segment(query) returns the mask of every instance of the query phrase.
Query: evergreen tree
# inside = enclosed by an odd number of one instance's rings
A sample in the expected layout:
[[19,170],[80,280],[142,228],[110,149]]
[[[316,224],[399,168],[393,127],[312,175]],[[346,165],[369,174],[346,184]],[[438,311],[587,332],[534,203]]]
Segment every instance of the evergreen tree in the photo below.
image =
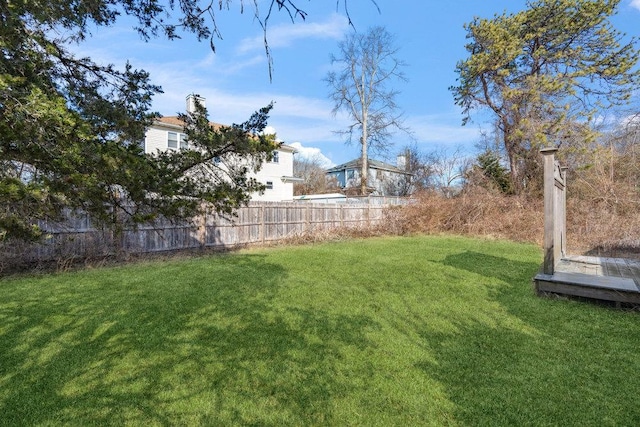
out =
[[496,188],[501,192],[507,194],[511,193],[512,189],[508,170],[501,164],[499,155],[490,150],[487,150],[477,157],[477,163],[476,167],[481,171],[483,177],[489,182],[491,186]]
[[530,174],[528,168],[537,164],[539,147],[551,145],[559,145],[566,141],[592,141],[595,134],[590,122],[600,111],[628,102],[639,81],[640,72],[636,67],[639,58],[634,39],[627,39],[611,25],[610,18],[616,11],[620,0],[529,0],[526,9],[518,13],[497,15],[491,19],[476,18],[465,26],[470,41],[466,47],[470,56],[456,65],[460,84],[451,88],[456,101],[463,109],[466,123],[474,109],[486,109],[493,113],[509,163],[510,177],[514,191],[521,192],[526,188]]
[[[0,0],[0,239],[37,239],[42,231],[36,226],[39,220],[60,218],[66,209],[81,209],[90,213],[95,220],[116,227],[152,220],[160,216],[175,219],[188,218],[198,213],[203,201],[212,203],[218,211],[228,213],[249,199],[249,194],[262,188],[260,184],[248,178],[248,173],[258,168],[277,146],[273,137],[262,135],[271,106],[261,109],[244,124],[214,129],[209,125],[205,110],[201,108],[196,116],[184,117],[191,150],[153,156],[145,155],[140,146],[146,129],[156,116],[150,111],[153,96],[162,90],[150,81],[149,73],[127,64],[121,68],[111,65],[100,65],[88,58],[75,57],[69,50],[69,45],[90,36],[89,27],[113,25],[124,14],[137,20],[137,30],[146,39],[163,35],[170,39],[179,38],[182,31],[193,33],[199,40],[208,39],[212,48],[219,33],[216,21],[216,11],[237,3],[243,11],[245,0],[219,2],[140,0],[66,0],[18,1]],[[283,10],[293,20],[307,15],[291,1],[272,0],[266,3],[250,2],[265,33],[272,10]],[[212,166],[212,159],[228,160],[224,169]],[[259,14],[260,8],[267,8],[268,14]]]

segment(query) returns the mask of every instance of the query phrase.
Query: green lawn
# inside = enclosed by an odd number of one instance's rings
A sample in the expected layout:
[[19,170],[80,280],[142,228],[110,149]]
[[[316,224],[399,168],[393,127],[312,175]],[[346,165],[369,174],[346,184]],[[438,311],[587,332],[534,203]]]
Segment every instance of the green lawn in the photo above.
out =
[[537,298],[530,283],[541,263],[541,250],[530,245],[452,237],[385,238],[257,250],[186,260],[161,261],[46,276],[0,280],[0,425],[283,425],[563,425],[640,425],[640,315],[579,302]]

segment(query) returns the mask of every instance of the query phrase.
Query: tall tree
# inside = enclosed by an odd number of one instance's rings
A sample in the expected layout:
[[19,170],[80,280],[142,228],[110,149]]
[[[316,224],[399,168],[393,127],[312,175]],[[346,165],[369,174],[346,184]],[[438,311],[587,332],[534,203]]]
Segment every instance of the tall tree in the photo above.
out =
[[476,18],[465,27],[469,41],[466,47],[470,57],[457,64],[458,85],[451,88],[457,104],[463,108],[465,124],[474,109],[487,109],[493,113],[508,159],[513,190],[520,193],[526,185],[527,177],[526,165],[531,163],[540,146],[572,140],[592,140],[595,134],[589,123],[599,111],[628,101],[640,78],[640,72],[635,67],[639,58],[634,39],[625,42],[624,36],[612,27],[609,19],[616,11],[620,0],[539,0],[527,2],[527,9],[518,13],[497,15],[491,19]]
[[338,46],[338,55],[331,55],[331,63],[337,66],[338,70],[329,72],[325,78],[330,90],[329,96],[334,103],[334,114],[344,109],[352,121],[346,130],[339,132],[346,136],[349,144],[356,133],[361,149],[361,194],[367,194],[368,159],[369,150],[386,150],[392,128],[406,130],[402,121],[402,115],[396,102],[399,91],[392,86],[397,81],[407,81],[401,69],[406,64],[397,57],[399,49],[395,44],[394,38],[384,27],[376,26],[363,33],[350,33]]
[[[91,213],[95,219],[108,224],[119,218],[133,224],[162,215],[173,218],[185,218],[197,213],[203,201],[212,202],[218,211],[229,212],[248,199],[249,193],[262,189],[258,183],[248,178],[247,172],[258,167],[277,145],[272,138],[262,135],[271,106],[262,109],[244,124],[213,130],[206,119],[206,111],[201,109],[197,117],[185,117],[190,145],[196,149],[153,157],[144,155],[138,143],[155,116],[150,110],[153,95],[162,90],[151,82],[149,74],[130,66],[99,65],[89,58],[77,58],[69,50],[71,44],[90,36],[90,27],[113,25],[123,14],[133,17],[143,38],[165,36],[170,40],[190,32],[200,40],[209,40],[212,49],[219,34],[215,12],[239,3],[241,12],[248,3],[265,32],[273,11],[282,10],[293,20],[307,16],[292,0],[251,1],[243,0],[208,1],[116,0],[60,0],[24,1],[0,0],[0,241],[11,238],[32,239],[40,235],[38,220],[59,218],[65,209],[82,209]],[[239,166],[203,175],[202,171],[211,167],[211,159],[236,159]]]

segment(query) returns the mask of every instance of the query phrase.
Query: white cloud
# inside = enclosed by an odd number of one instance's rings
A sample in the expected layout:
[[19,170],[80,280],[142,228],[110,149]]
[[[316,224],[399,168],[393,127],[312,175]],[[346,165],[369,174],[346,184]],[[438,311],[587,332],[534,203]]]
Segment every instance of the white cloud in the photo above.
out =
[[434,143],[444,145],[472,145],[479,141],[481,134],[481,129],[471,123],[466,126],[461,126],[461,117],[459,113],[453,113],[451,114],[444,114],[420,116],[415,116],[408,119],[406,124],[409,126],[414,135],[415,139],[420,142]]
[[633,128],[640,126],[640,113],[638,114],[629,115],[623,118],[619,121],[619,125],[623,127],[635,127]]
[[638,10],[640,10],[640,0],[632,0],[630,4],[631,6],[632,7]]
[[[229,76],[233,76],[244,69],[253,67],[253,66],[265,63],[267,60],[266,54],[262,53],[250,57],[244,60],[235,60],[232,62],[224,63],[220,63],[216,69],[216,73],[222,75]],[[265,68],[266,71],[266,65]]]
[[[292,45],[295,41],[308,38],[325,39],[338,39],[342,37],[344,33],[348,28],[348,22],[345,17],[334,13],[327,21],[315,23],[303,23],[280,25],[270,28],[267,39],[270,48],[287,47]],[[254,37],[243,39],[238,49],[238,53],[241,54],[256,50],[260,50],[264,51],[264,35],[261,34]]]
[[301,157],[305,159],[311,160],[318,161],[322,168],[329,168],[335,166],[335,163],[323,154],[320,148],[312,147],[307,147],[303,146],[300,142],[295,142],[288,145],[295,148],[298,152],[294,155]]

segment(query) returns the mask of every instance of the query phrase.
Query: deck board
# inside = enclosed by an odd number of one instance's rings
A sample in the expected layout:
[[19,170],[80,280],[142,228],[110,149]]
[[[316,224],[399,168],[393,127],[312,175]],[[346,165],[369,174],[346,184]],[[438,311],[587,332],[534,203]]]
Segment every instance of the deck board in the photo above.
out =
[[600,288],[619,291],[640,293],[640,290],[633,279],[614,276],[598,276],[589,274],[579,273],[556,272],[552,275],[547,275],[541,274],[535,277],[546,280],[570,285],[573,284],[587,287]]
[[640,303],[640,260],[617,258],[578,256],[569,256],[561,259],[557,264],[553,275],[538,274],[534,280],[538,292],[547,292],[620,302]]

